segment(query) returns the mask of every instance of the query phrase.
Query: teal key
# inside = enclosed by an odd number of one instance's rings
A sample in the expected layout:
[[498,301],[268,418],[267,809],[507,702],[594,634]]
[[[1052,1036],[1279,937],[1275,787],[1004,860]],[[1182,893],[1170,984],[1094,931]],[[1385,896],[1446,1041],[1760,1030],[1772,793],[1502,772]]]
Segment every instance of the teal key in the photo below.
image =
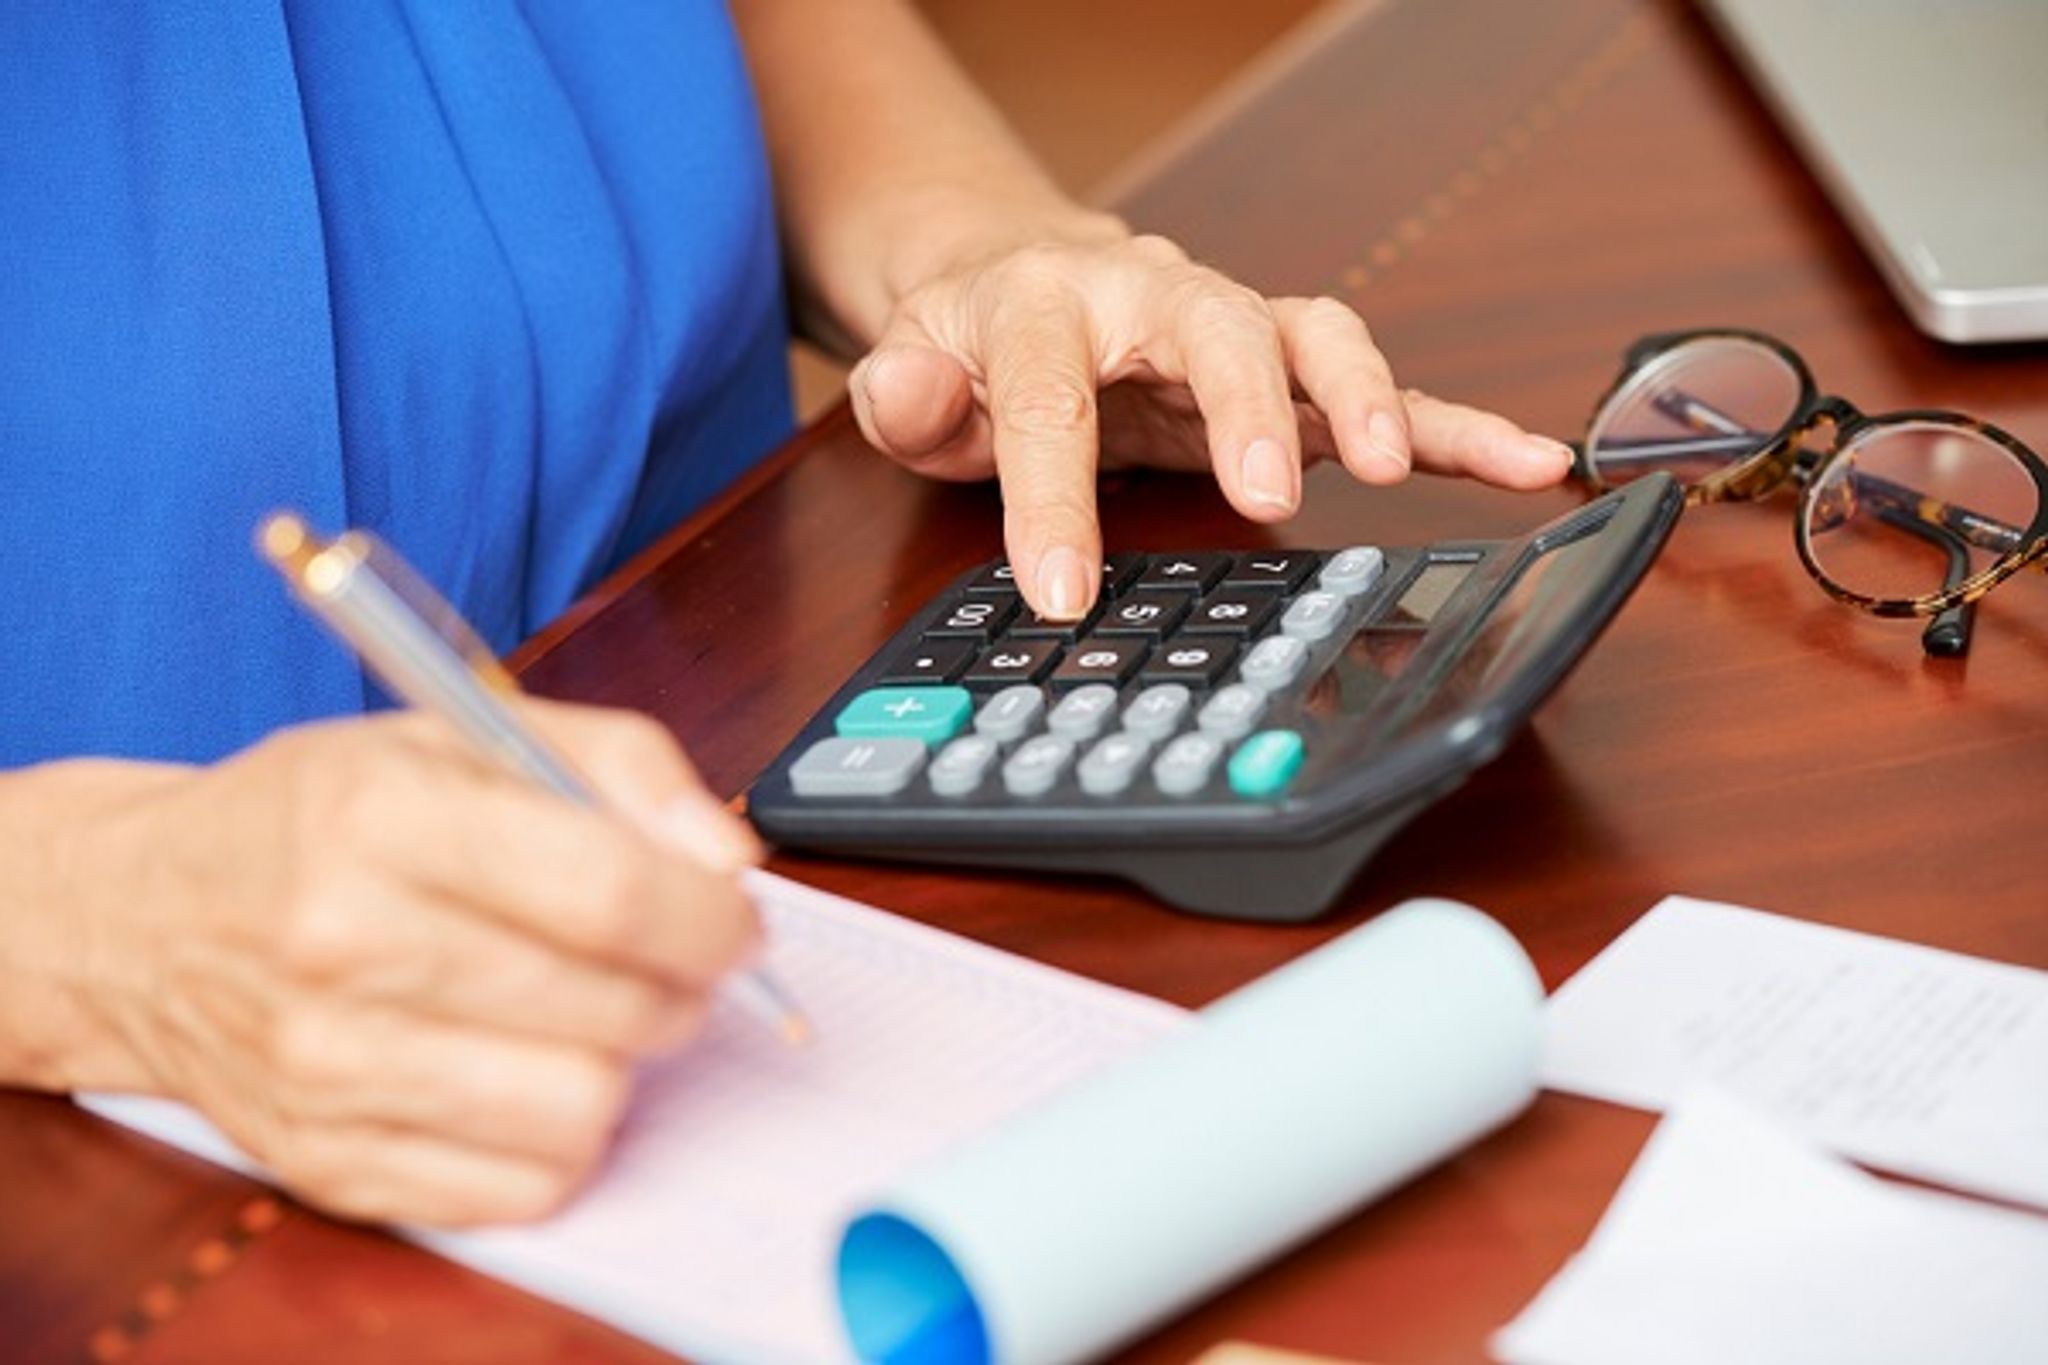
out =
[[1284,789],[1299,769],[1305,757],[1305,747],[1301,736],[1293,730],[1277,729],[1253,734],[1239,746],[1228,763],[1227,774],[1230,786],[1237,795],[1250,799],[1262,799],[1276,795]]
[[915,738],[933,746],[950,740],[966,727],[972,715],[972,700],[967,690],[956,686],[873,687],[859,694],[840,711],[834,723],[838,736],[849,738]]

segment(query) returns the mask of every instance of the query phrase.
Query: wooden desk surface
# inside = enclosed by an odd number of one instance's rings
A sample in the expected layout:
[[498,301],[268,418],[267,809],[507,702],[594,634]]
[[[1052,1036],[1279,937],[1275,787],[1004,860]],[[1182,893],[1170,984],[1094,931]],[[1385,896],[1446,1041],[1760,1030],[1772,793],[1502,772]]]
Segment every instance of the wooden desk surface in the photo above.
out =
[[[1435,893],[1467,899],[1506,921],[1555,985],[1662,894],[1682,890],[2048,968],[2040,793],[2048,776],[2048,582],[2029,575],[1989,599],[1968,661],[1926,660],[1913,630],[1836,607],[1801,572],[1784,501],[1691,513],[1640,595],[1521,742],[1384,852],[1326,924],[1298,929],[1227,926],[1176,917],[1119,886],[785,860],[788,873],[1040,959],[1196,1006],[1404,897]],[[1134,217],[1270,290],[1339,293],[1363,308],[1405,380],[1574,435],[1628,340],[1644,331],[1726,322],[1773,330],[1805,352],[1823,385],[1870,408],[1939,404],[1978,413],[2048,448],[2048,347],[1953,350],[1916,335],[1691,10],[1677,0],[1391,0],[1346,11],[1119,200]],[[375,1234],[335,1225],[39,1097],[6,1096],[0,1117],[0,1353],[11,1359],[591,1362],[654,1361],[647,1348]],[[540,692],[644,707],[670,723],[720,790],[738,792],[842,677],[951,574],[999,546],[993,493],[921,484],[867,453],[837,416],[526,649],[518,661]],[[1160,1332],[1128,1358],[1177,1363],[1224,1336],[1406,1365],[1482,1359],[1485,1334],[1517,1311],[1589,1231],[1650,1127],[1648,1116],[1548,1095],[1506,1131]],[[1372,494],[1322,470],[1311,480],[1308,512],[1271,536],[1242,525],[1196,480],[1124,478],[1102,500],[1111,546],[1326,544],[1515,531],[1572,505],[1568,493],[1521,498],[1432,481]]]

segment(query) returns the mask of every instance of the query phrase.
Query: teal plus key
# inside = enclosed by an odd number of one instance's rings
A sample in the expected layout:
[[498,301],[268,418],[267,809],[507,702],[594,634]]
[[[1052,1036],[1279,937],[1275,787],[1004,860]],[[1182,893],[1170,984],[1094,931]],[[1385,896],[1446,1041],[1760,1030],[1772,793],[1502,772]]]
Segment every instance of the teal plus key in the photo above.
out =
[[1276,795],[1286,787],[1299,769],[1304,759],[1304,744],[1300,735],[1292,730],[1277,729],[1259,732],[1246,740],[1231,757],[1227,769],[1229,784],[1237,795],[1250,799],[1260,799]]
[[875,687],[860,693],[840,711],[834,723],[837,735],[848,738],[916,738],[934,746],[951,739],[966,727],[972,714],[972,699],[966,689],[953,686]]

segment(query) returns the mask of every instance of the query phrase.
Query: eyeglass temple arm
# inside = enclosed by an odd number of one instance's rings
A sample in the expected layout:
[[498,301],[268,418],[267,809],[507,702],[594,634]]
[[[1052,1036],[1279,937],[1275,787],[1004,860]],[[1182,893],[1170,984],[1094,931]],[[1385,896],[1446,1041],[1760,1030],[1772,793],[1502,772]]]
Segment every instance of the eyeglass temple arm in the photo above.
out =
[[[1946,553],[1948,564],[1944,580],[1944,590],[1954,590],[1969,578],[1971,567],[1967,543],[1944,525],[1923,520],[1914,514],[1883,503],[1873,502],[1873,509],[1878,519],[1897,530],[1924,540]],[[1936,657],[1956,657],[1968,652],[1975,614],[1975,601],[1964,601],[1937,613],[1922,631],[1923,651]]]

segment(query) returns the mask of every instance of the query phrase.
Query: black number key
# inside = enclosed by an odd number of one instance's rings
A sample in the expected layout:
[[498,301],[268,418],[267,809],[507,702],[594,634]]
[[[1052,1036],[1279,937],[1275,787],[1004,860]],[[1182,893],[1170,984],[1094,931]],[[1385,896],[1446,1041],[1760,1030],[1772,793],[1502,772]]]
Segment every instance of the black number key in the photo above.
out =
[[1104,563],[1101,592],[1105,598],[1113,596],[1129,587],[1145,566],[1146,560],[1144,555],[1132,552],[1117,552],[1107,556]]
[[899,654],[890,664],[880,680],[884,684],[950,683],[958,679],[973,658],[977,648],[976,642],[966,639],[926,639]]
[[968,595],[953,602],[927,630],[927,637],[959,638],[987,641],[1017,612],[1020,600],[1014,590],[1001,595]]
[[1006,639],[983,650],[968,672],[965,681],[971,684],[1003,685],[1038,681],[1057,658],[1061,648],[1056,640],[1020,640]]
[[1092,610],[1080,620],[1060,622],[1049,620],[1026,607],[1005,634],[1010,638],[1048,638],[1071,641],[1091,628],[1097,613]]
[[1104,610],[1097,629],[1104,634],[1136,634],[1158,637],[1170,632],[1187,612],[1190,598],[1184,593],[1137,590],[1110,602]]
[[1003,594],[1016,592],[1014,572],[1007,562],[999,561],[982,569],[966,586],[966,592],[973,594]]
[[1070,648],[1065,659],[1052,675],[1051,686],[1062,690],[1097,682],[1120,686],[1127,681],[1143,662],[1150,644],[1144,639],[1130,636],[1116,637],[1094,635]]
[[1226,589],[1197,601],[1183,629],[1190,632],[1217,633],[1246,636],[1258,633],[1270,622],[1278,607],[1280,594],[1255,590],[1235,591]]
[[1137,590],[1168,589],[1206,591],[1222,579],[1231,562],[1230,557],[1221,553],[1201,552],[1185,554],[1167,554],[1155,556],[1136,582]]
[[1165,683],[1180,683],[1193,688],[1210,688],[1219,681],[1234,660],[1238,647],[1235,640],[1221,636],[1194,637],[1182,635],[1160,646],[1153,654],[1143,670],[1142,679],[1146,684]]
[[1295,590],[1315,567],[1318,561],[1316,555],[1302,551],[1269,551],[1242,555],[1223,578],[1225,589],[1254,588],[1275,588],[1288,592]]

